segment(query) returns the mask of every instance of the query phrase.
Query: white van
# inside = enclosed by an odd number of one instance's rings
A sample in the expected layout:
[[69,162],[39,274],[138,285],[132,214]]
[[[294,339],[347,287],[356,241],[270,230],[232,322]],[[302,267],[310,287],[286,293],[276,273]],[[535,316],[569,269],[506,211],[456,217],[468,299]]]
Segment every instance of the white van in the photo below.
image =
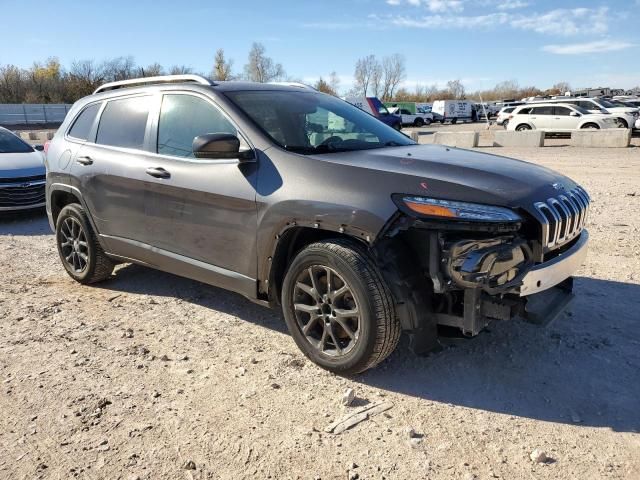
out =
[[433,102],[432,112],[443,117],[440,120],[442,124],[448,121],[452,123],[463,122],[468,122],[472,121],[472,102],[463,100],[437,100]]

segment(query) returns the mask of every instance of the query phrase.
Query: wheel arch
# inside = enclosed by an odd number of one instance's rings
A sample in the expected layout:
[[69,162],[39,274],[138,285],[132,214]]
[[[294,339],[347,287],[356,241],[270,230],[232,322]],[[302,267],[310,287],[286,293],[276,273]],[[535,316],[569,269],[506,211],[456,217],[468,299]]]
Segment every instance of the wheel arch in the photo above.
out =
[[269,280],[260,283],[260,294],[267,296],[270,303],[274,305],[279,304],[283,281],[289,265],[298,252],[312,243],[333,238],[343,238],[359,243],[369,249],[369,245],[364,235],[359,235],[354,232],[347,233],[344,228],[320,228],[313,225],[302,225],[297,222],[290,222],[284,230],[278,235],[271,255],[266,259],[265,272],[265,276]]
[[76,188],[72,186],[64,184],[54,183],[49,188],[49,192],[47,196],[47,211],[51,228],[55,232],[56,221],[62,209],[70,203],[79,203],[83,208],[101,246],[105,248],[102,244],[102,240],[99,233],[90,211],[81,192]]

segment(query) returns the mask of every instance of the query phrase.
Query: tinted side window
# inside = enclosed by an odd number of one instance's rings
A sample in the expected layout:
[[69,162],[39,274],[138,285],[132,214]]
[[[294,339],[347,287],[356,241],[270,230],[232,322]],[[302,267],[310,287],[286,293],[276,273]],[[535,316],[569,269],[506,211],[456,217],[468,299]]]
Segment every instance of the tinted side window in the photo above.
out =
[[[532,108],[523,108],[516,112],[516,114],[526,115],[524,114],[531,114]],[[513,111],[513,109],[510,110]]]
[[202,98],[181,94],[166,94],[163,98],[158,129],[157,153],[182,157],[194,157],[192,149],[192,143],[195,137],[210,133],[229,133],[237,135],[237,130],[218,109]]
[[593,103],[586,101],[580,101],[577,105],[588,110],[590,110],[597,109],[597,108]]
[[555,107],[549,106],[546,106],[542,107],[537,107],[533,108],[531,114],[540,115],[552,115],[553,113],[553,108]]
[[572,111],[569,108],[561,106],[557,106],[554,110],[555,111],[555,115],[560,116],[569,116]]
[[74,138],[82,140],[87,140],[91,131],[95,119],[101,104],[100,103],[91,105],[84,109],[76,119],[73,125],[69,131],[68,135]]
[[143,96],[109,101],[106,106],[102,114],[99,125],[97,134],[96,143],[101,144],[121,147],[141,149],[143,146],[147,120],[151,102],[151,96]]

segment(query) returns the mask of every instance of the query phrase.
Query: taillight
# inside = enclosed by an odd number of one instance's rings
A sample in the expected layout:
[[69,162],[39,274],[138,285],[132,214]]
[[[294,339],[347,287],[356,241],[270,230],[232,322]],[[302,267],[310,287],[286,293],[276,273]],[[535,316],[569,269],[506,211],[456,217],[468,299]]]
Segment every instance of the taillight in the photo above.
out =
[[50,143],[50,141],[46,141],[44,144],[44,153],[46,154],[48,151]]

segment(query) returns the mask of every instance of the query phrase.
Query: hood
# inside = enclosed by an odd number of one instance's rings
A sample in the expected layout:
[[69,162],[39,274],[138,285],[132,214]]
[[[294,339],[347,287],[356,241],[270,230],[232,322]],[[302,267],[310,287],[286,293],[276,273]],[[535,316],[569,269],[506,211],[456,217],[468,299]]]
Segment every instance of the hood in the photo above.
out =
[[0,178],[12,178],[45,175],[44,156],[38,151],[24,153],[0,153]]
[[361,171],[352,174],[367,178],[370,188],[375,188],[382,192],[419,195],[442,199],[464,201],[532,210],[532,204],[558,195],[561,191],[575,188],[576,183],[561,174],[535,164],[500,156],[438,145],[413,145],[405,147],[393,147],[315,156],[318,159],[355,167]]

